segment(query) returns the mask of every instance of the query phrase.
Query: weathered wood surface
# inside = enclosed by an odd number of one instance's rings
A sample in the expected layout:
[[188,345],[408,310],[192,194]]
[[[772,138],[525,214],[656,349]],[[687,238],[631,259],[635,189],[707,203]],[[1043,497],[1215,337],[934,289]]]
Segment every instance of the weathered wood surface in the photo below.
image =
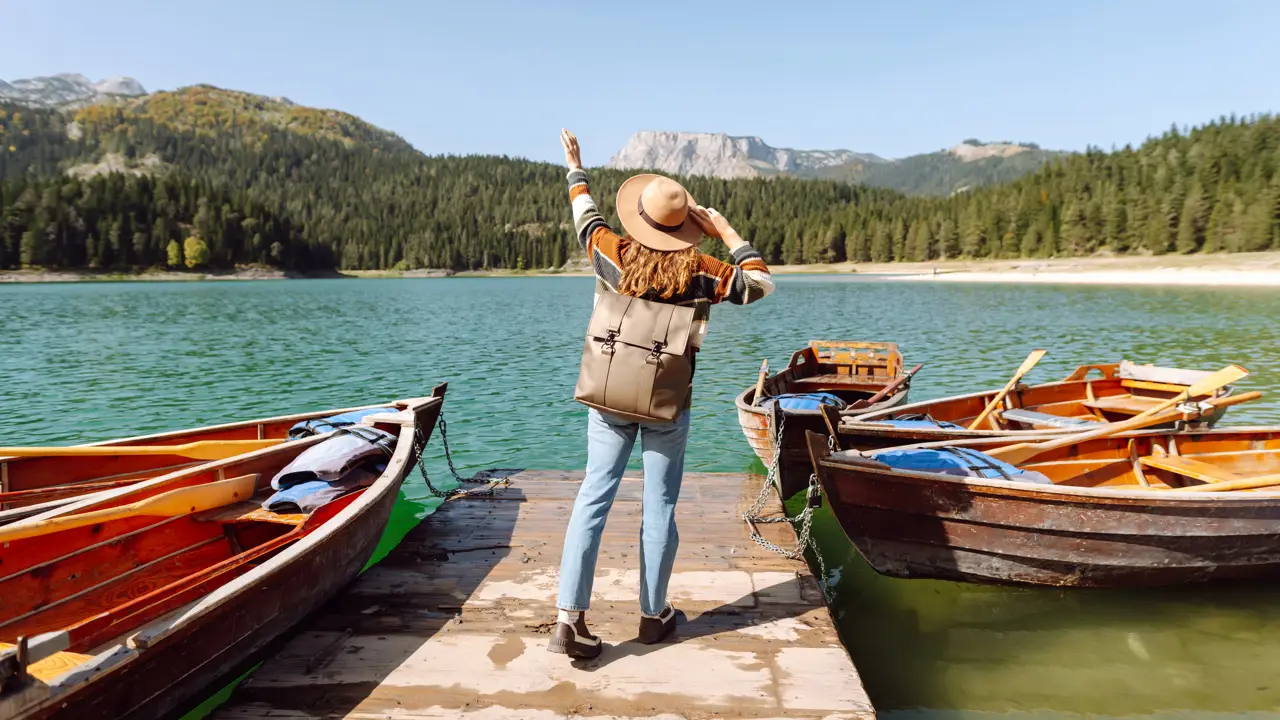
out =
[[[686,615],[673,642],[647,647],[636,642],[641,481],[629,476],[620,490],[604,535],[589,622],[607,645],[600,659],[579,662],[544,650],[554,616],[558,564],[565,526],[582,473],[525,471],[493,498],[453,500],[411,532],[396,550],[315,616],[273,657],[267,660],[214,717],[223,720],[255,718],[594,718],[870,718],[875,716],[854,666],[840,643],[815,581],[804,564],[768,553],[751,542],[740,514],[758,490],[760,479],[728,474],[686,473],[679,509],[681,541],[670,597]],[[795,542],[789,525],[760,526],[768,538],[780,543]]]

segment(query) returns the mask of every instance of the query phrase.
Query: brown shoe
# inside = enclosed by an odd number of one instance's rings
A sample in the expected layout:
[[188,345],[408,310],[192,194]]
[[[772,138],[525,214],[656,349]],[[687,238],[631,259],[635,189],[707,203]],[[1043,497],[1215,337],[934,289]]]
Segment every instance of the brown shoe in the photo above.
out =
[[547,648],[550,652],[567,655],[576,659],[590,659],[599,656],[602,650],[602,644],[600,639],[590,633],[585,622],[585,614],[580,613],[575,623],[557,622]]
[[669,638],[675,631],[677,624],[677,610],[668,602],[660,614],[656,617],[642,616],[639,627],[638,642],[645,644],[653,644],[661,642]]

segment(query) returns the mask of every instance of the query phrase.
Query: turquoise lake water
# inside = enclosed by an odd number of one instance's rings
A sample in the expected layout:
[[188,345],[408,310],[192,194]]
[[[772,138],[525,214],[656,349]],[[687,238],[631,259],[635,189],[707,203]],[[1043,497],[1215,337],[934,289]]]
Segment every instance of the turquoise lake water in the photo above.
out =
[[[0,444],[63,444],[425,394],[436,382],[449,381],[446,415],[456,459],[464,473],[486,467],[579,468],[584,463],[583,408],[570,400],[593,286],[588,277],[435,280],[318,280],[275,282],[137,283],[0,286]],[[1263,587],[1124,593],[995,588],[878,577],[855,555],[829,516],[821,516],[818,534],[838,586],[834,614],[882,716],[943,718],[1212,717],[1272,716],[1279,709],[1280,589]],[[1264,401],[1232,408],[1228,424],[1280,423],[1279,291],[898,283],[867,278],[805,276],[781,278],[777,294],[754,306],[715,308],[705,349],[699,357],[689,469],[738,472],[754,466],[733,414],[733,397],[751,382],[764,356],[776,368],[811,338],[898,341],[909,365],[926,363],[911,388],[915,400],[1001,385],[1033,347],[1050,351],[1027,381],[1059,379],[1080,363],[1129,359],[1205,370],[1236,361],[1254,372],[1240,387],[1265,391]],[[417,478],[406,486],[384,550],[432,509]],[[427,463],[435,477],[447,475],[437,440]]]

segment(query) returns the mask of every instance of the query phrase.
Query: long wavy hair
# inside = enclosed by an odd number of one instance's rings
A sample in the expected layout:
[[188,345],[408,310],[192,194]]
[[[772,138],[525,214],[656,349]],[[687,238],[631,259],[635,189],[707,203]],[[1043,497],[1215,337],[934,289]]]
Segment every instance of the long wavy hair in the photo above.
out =
[[695,245],[678,251],[658,251],[649,248],[629,238],[621,256],[622,264],[621,280],[617,289],[620,294],[638,297],[651,293],[664,300],[669,299],[687,289],[700,266],[700,253]]

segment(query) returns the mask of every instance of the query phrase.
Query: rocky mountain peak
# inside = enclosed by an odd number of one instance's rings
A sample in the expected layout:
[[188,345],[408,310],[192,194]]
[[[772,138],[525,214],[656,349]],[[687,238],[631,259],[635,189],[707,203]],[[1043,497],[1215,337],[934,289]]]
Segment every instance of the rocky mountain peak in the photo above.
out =
[[605,166],[617,169],[655,169],[665,173],[733,178],[768,176],[783,174],[803,174],[822,168],[854,162],[883,162],[882,158],[869,154],[843,150],[800,150],[788,148],[774,148],[756,136],[732,136],[722,133],[655,131],[641,131],[634,134],[626,144]]
[[1008,158],[1023,152],[1040,149],[1039,147],[1031,144],[1022,144],[1003,142],[986,143],[973,139],[968,139],[946,151],[964,162],[971,162],[992,157]]
[[0,81],[0,101],[7,101],[35,107],[60,109],[81,107],[121,97],[135,97],[145,95],[146,91],[137,80],[127,77],[116,77],[94,82],[79,73],[63,73],[58,75],[19,79],[8,82]]

